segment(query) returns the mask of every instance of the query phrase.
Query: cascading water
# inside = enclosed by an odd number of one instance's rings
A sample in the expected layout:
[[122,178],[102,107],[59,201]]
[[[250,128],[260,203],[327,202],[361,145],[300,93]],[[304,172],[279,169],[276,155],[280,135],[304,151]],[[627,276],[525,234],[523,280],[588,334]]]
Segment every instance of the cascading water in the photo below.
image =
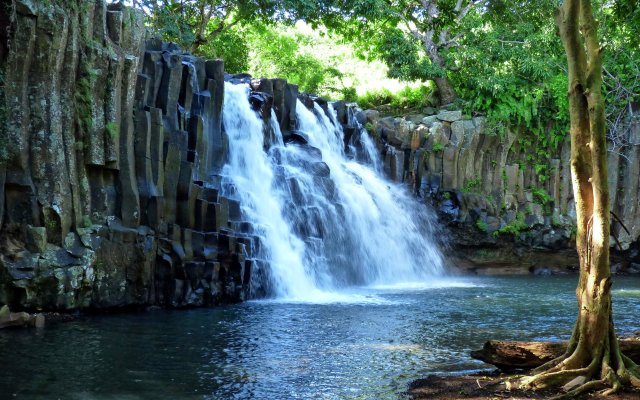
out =
[[361,146],[366,155],[367,164],[348,159],[345,154],[343,133],[330,104],[325,112],[317,103],[310,111],[299,100],[297,106],[298,134],[308,139],[308,144],[284,144],[278,127],[272,117],[270,147],[265,151],[265,124],[247,101],[249,90],[247,86],[226,83],[223,116],[224,127],[229,139],[229,161],[223,171],[224,179],[241,202],[244,216],[254,227],[254,232],[261,240],[259,257],[269,262],[268,285],[276,297],[310,301],[321,300],[351,286],[372,285],[419,284],[435,277],[442,271],[442,258],[430,238],[431,217],[425,208],[413,200],[402,187],[388,181],[381,176],[380,160],[365,130],[361,132]]

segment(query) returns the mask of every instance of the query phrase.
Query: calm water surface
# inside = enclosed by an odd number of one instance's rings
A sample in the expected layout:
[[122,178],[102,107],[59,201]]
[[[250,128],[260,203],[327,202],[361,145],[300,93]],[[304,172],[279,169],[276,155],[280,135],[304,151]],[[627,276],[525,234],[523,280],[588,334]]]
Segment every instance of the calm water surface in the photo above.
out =
[[[410,381],[430,373],[452,373],[487,368],[485,364],[471,360],[467,354],[488,339],[550,340],[567,338],[576,313],[574,291],[577,277],[460,278],[436,283],[429,288],[375,288],[344,294],[333,302],[322,304],[295,304],[272,301],[261,301],[220,308],[185,311],[159,311],[137,314],[91,317],[38,330],[0,331],[0,398],[127,399],[399,399]],[[640,331],[640,278],[616,278],[614,285],[614,313],[619,334]]]

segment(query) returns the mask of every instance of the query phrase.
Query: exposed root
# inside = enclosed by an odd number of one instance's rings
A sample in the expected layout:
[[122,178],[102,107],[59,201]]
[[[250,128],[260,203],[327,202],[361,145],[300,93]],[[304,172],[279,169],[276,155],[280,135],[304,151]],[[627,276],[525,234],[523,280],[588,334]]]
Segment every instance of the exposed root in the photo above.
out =
[[[576,355],[567,356],[566,354],[545,364],[548,370],[540,372],[540,367],[534,375],[521,378],[520,383],[520,388],[536,390],[554,386],[564,388],[566,392],[552,398],[555,400],[572,398],[591,391],[600,391],[601,395],[607,396],[617,392],[629,385],[640,389],[640,367],[625,355],[620,352],[617,340],[606,340],[608,346],[600,357],[594,358],[587,367],[570,369],[568,365],[573,363]],[[611,360],[616,367],[612,367]]]
[[526,377],[521,380],[521,387],[525,389],[539,389],[551,386],[560,386],[578,377],[582,376],[586,377],[586,380],[590,379],[594,374],[598,365],[597,360],[593,360],[590,365],[584,368],[572,369],[561,369],[569,357],[555,367],[532,376]]
[[553,398],[554,400],[559,399],[567,399],[575,397],[579,395],[587,392],[596,390],[601,389],[606,386],[606,380],[596,380],[594,381],[589,381],[566,393]]

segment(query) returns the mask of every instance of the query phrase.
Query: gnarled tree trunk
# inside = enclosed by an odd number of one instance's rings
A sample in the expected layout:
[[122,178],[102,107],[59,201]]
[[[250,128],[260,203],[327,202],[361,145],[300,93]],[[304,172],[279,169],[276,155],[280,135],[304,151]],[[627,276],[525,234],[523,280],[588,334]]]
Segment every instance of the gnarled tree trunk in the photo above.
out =
[[601,93],[602,77],[602,51],[597,38],[597,23],[593,16],[590,0],[566,0],[557,15],[557,21],[567,57],[569,86],[568,90],[571,126],[571,171],[577,218],[577,230],[576,243],[580,264],[580,277],[576,292],[579,309],[577,321],[567,349],[564,355],[540,367],[537,374],[523,379],[523,387],[536,388],[562,384],[569,397],[588,390],[605,389],[605,393],[610,393],[630,383],[640,387],[640,371],[636,365],[621,353],[612,320],[611,283],[609,260],[610,212],[607,173],[607,152],[605,134],[604,100]]

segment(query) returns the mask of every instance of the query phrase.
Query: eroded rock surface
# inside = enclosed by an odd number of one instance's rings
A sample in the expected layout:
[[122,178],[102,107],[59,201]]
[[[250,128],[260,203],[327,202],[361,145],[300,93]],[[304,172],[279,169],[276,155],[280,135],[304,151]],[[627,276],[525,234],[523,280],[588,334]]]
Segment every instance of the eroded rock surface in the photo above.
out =
[[[222,195],[220,171],[228,155],[228,141],[221,123],[225,75],[222,60],[207,61],[182,53],[176,46],[145,38],[142,14],[121,5],[95,1],[43,2],[18,1],[14,20],[3,14],[0,19],[11,21],[10,38],[3,38],[0,62],[5,90],[0,99],[2,118],[0,173],[0,303],[27,309],[80,309],[158,305],[178,307],[208,305],[242,300],[249,294],[251,277],[260,273],[261,260],[256,259],[257,238],[251,235],[250,223],[243,221],[239,203]],[[268,126],[272,105],[285,135],[293,128],[297,87],[282,80],[257,80],[252,100]]]

